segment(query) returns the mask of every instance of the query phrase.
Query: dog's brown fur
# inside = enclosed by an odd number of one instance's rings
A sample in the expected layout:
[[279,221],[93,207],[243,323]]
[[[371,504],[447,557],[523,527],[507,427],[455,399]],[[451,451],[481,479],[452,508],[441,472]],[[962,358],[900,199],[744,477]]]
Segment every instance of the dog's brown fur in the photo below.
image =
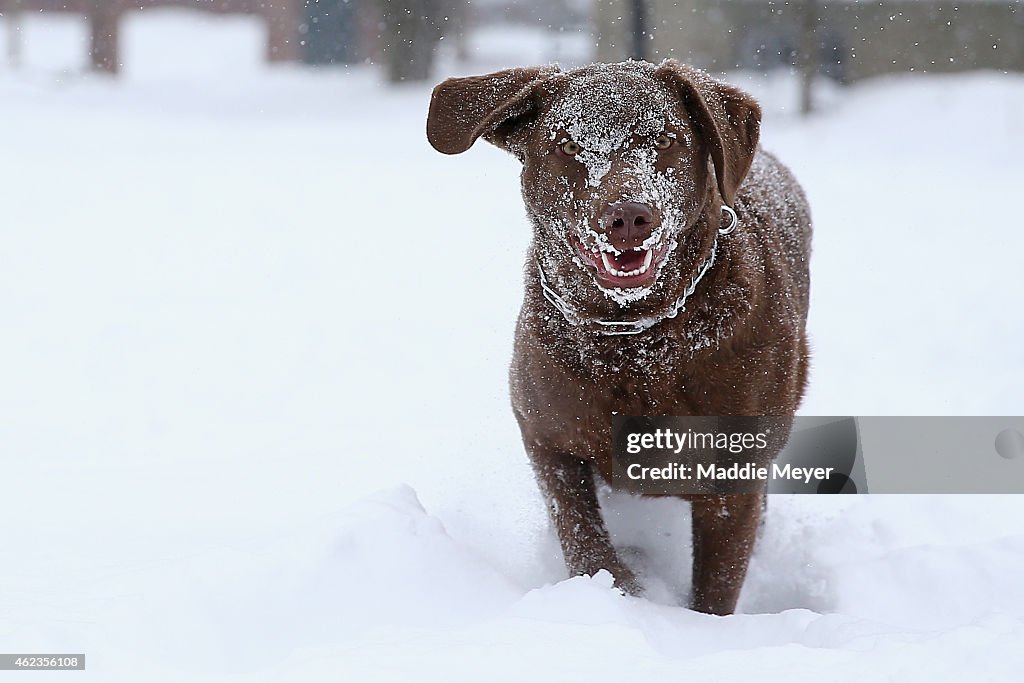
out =
[[[515,154],[523,163],[522,192],[534,230],[510,376],[513,409],[572,575],[609,570],[623,589],[638,593],[637,579],[616,555],[600,513],[594,474],[611,482],[611,415],[793,415],[804,392],[809,357],[805,328],[809,287],[810,216],[803,193],[786,168],[759,147],[760,107],[748,94],[684,65],[668,60],[657,66],[641,62],[591,66],[563,73],[555,67],[513,69],[483,76],[450,79],[435,87],[427,123],[428,138],[436,149],[449,155],[466,151],[479,136]],[[693,520],[693,609],[722,615],[734,611],[750,557],[764,502],[764,495],[691,496]],[[640,296],[599,283],[595,267],[579,257],[587,249],[630,249],[657,230],[667,245],[655,282]],[[602,213],[623,200],[644,201],[655,219],[639,237],[614,233]],[[715,262],[675,318],[663,317],[710,255],[723,219],[721,204],[735,208],[740,227],[718,240]],[[589,320],[634,320],[645,317],[664,318],[636,336],[602,336]],[[543,268],[551,285],[579,312],[582,322],[567,319],[543,297],[537,267]],[[670,130],[675,138],[669,149],[651,153],[653,136]],[[575,135],[585,151],[576,158],[558,150]]]

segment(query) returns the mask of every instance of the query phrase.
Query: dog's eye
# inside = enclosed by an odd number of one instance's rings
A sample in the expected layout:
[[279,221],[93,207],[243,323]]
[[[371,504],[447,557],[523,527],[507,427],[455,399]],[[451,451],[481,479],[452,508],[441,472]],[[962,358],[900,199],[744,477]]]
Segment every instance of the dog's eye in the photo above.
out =
[[668,149],[674,144],[674,140],[666,134],[661,134],[656,138],[655,143],[656,148],[660,151],[663,151]]
[[573,140],[569,140],[560,146],[560,150],[567,156],[574,156],[583,151],[583,147]]

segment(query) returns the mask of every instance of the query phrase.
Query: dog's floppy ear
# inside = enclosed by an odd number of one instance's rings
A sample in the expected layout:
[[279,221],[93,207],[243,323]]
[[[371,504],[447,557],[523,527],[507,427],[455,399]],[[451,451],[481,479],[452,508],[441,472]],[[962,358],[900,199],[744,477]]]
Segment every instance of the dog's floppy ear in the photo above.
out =
[[536,110],[539,86],[552,74],[558,72],[558,67],[515,68],[480,76],[447,79],[433,89],[426,127],[428,140],[435,149],[446,154],[456,154],[464,152],[481,136],[496,146],[506,149],[506,141],[516,124]]
[[754,98],[740,89],[713,79],[704,72],[672,60],[664,60],[657,70],[679,89],[685,107],[693,118],[710,150],[720,194],[727,205],[733,206],[737,190],[751,167],[759,140],[761,108]]

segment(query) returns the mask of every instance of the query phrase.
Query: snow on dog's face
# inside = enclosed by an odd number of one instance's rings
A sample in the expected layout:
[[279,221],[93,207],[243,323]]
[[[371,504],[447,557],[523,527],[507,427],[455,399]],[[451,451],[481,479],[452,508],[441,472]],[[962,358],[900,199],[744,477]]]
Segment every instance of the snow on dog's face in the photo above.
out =
[[681,232],[697,218],[704,190],[705,158],[693,148],[700,141],[678,95],[666,82],[653,78],[654,67],[641,61],[590,68],[552,78],[553,93],[526,140],[509,139],[513,152],[518,147],[524,161],[523,194],[532,215],[539,217],[541,226],[555,233],[540,256],[550,272],[559,272],[557,262],[569,257],[595,286],[622,305],[649,296]]
[[[711,243],[706,227],[718,225],[718,210],[708,211],[714,178],[721,197],[731,206],[735,190],[750,166],[756,144],[760,111],[748,95],[671,60],[658,65],[632,61],[619,64],[598,64],[563,73],[556,68],[515,69],[479,77],[450,79],[435,89],[428,121],[428,137],[437,150],[451,154],[466,150],[479,135],[516,155],[523,163],[522,192],[536,231],[536,256],[558,289],[583,306],[598,292],[625,307],[640,301],[655,306],[674,299],[690,272],[698,267]],[[704,214],[714,217],[697,223]],[[711,177],[709,159],[716,172]]]

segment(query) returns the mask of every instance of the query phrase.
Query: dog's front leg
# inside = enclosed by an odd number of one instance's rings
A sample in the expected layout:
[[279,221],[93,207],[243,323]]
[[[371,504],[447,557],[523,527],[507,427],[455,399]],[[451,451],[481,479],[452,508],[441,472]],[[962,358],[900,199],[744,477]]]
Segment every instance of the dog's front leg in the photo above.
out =
[[631,594],[639,594],[640,588],[633,573],[619,559],[612,544],[601,514],[595,486],[593,465],[589,462],[563,453],[533,451],[531,455],[536,476],[553,524],[557,532],[569,575],[592,575],[604,568],[614,576],[616,586]]
[[735,609],[752,552],[765,498],[764,494],[701,497],[692,501],[693,531],[693,610],[720,615],[731,614]]

